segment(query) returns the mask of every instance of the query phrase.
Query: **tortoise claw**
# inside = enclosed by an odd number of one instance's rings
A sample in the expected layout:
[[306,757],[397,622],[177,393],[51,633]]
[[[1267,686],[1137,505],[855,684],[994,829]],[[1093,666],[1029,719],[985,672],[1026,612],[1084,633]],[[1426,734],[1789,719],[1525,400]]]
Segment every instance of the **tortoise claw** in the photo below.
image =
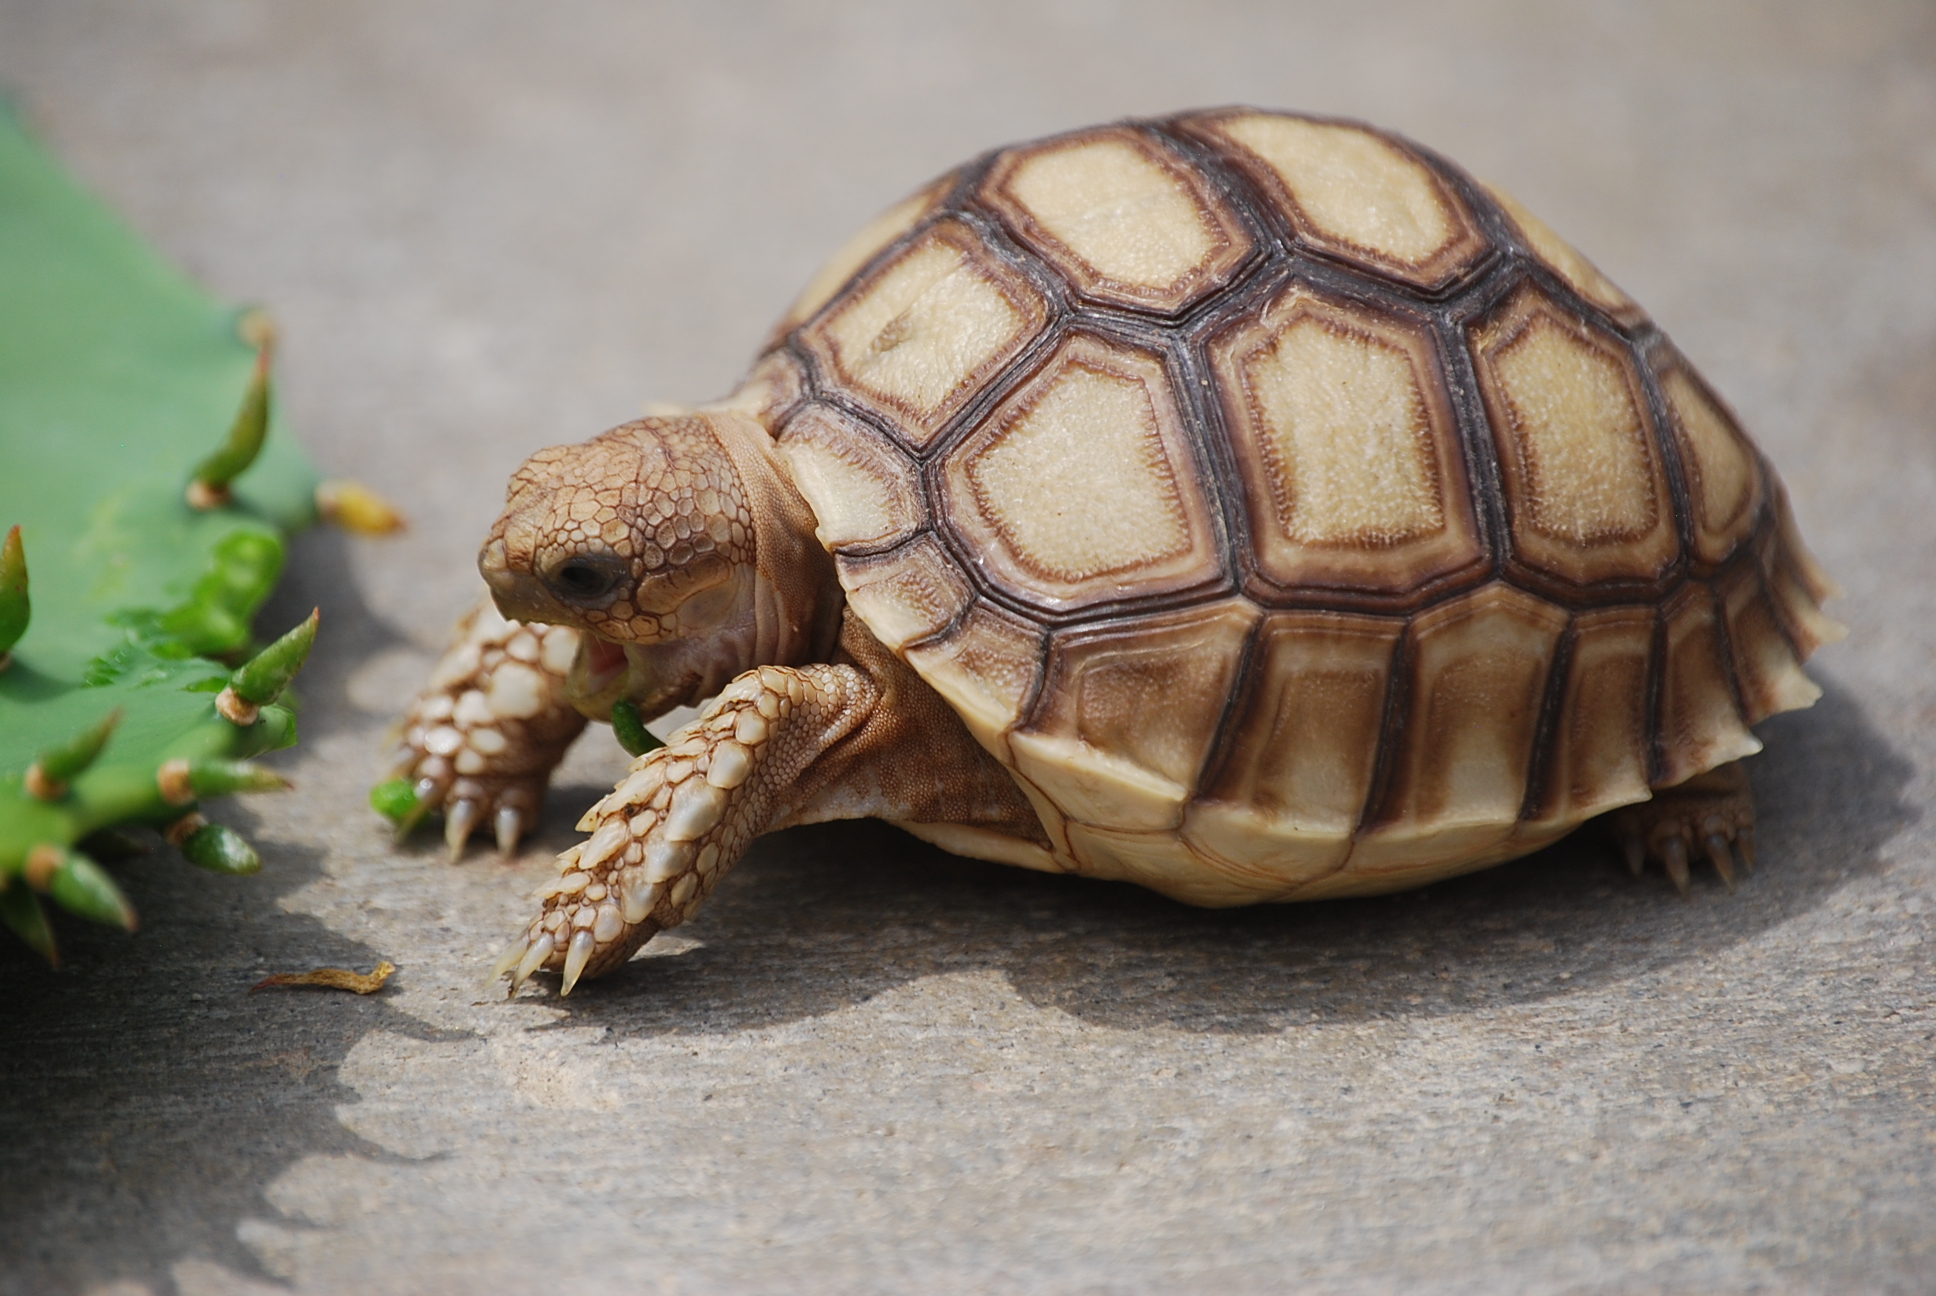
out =
[[453,864],[461,859],[466,843],[481,817],[482,812],[477,802],[468,798],[459,800],[447,810],[445,826],[445,841]]
[[504,805],[497,810],[494,826],[497,849],[501,856],[508,858],[514,854],[524,829],[524,820],[521,811],[516,806]]
[[511,996],[515,996],[529,976],[548,960],[555,948],[554,938],[547,932],[539,936],[524,954],[512,974]]
[[1646,857],[1646,850],[1644,840],[1638,834],[1630,834],[1622,837],[1621,844],[1626,865],[1631,875],[1636,878],[1640,877],[1643,871]]
[[1683,899],[1691,897],[1691,879],[1686,838],[1677,835],[1668,837],[1660,843],[1659,852],[1666,870]]
[[1704,842],[1710,860],[1730,893],[1735,890],[1735,874],[1732,854],[1726,837],[1718,832],[1710,832]]

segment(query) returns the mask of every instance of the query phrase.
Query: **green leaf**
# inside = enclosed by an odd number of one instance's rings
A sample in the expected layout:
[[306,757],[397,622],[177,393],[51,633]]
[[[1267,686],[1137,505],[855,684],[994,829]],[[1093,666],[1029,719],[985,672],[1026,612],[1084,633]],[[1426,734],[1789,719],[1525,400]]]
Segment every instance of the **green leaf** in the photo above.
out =
[[[14,930],[51,957],[52,929],[21,878],[27,851],[40,842],[65,848],[115,825],[169,824],[184,812],[164,795],[158,775],[168,761],[188,761],[196,795],[256,785],[274,776],[232,763],[295,741],[295,718],[287,706],[264,706],[255,724],[240,728],[217,714],[216,699],[252,643],[251,622],[283,570],[287,532],[315,520],[318,476],[301,454],[271,401],[265,336],[239,312],[206,296],[76,185],[0,108],[0,322],[0,380],[0,528],[19,527],[0,550],[0,637],[11,636],[12,661],[0,674],[0,901]],[[110,740],[68,762],[68,794],[50,805],[27,794],[27,767],[113,711],[122,717]],[[60,901],[95,918],[114,912],[112,880],[90,860],[60,872]],[[261,865],[248,843],[223,829],[195,847],[205,865],[236,873]],[[199,511],[184,499],[184,487],[199,465],[230,486],[225,506]],[[259,671],[279,694],[298,664],[284,654]],[[27,617],[24,552],[33,553],[33,605]]]

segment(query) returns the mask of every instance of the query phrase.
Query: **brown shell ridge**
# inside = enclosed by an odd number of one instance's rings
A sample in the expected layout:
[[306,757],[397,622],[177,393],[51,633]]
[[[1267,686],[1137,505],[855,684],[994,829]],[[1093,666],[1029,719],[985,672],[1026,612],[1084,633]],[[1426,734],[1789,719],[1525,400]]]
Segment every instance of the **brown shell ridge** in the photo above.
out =
[[[1381,820],[1396,778],[1396,765],[1405,722],[1410,710],[1414,629],[1408,617],[1406,627],[1398,636],[1389,662],[1382,716],[1372,772],[1353,833],[1353,844]],[[1348,852],[1338,871],[1348,868],[1350,856]]]
[[1665,700],[1668,635],[1666,620],[1657,605],[1654,610],[1653,626],[1648,655],[1645,721],[1647,727],[1645,745],[1648,761],[1648,782],[1650,787],[1661,787],[1666,768],[1663,752],[1662,716]]
[[[1447,314],[1433,319],[1433,342],[1453,410],[1479,525],[1479,541],[1490,560],[1488,573],[1492,579],[1503,579],[1512,559],[1513,541],[1507,518],[1499,465],[1470,347],[1469,322],[1485,312]],[[1501,286],[1497,299],[1503,301],[1509,290]],[[1489,281],[1483,281],[1474,291],[1486,289]]]
[[[1645,339],[1628,341],[1656,429],[1655,440],[1664,465],[1676,526],[1678,557],[1663,582],[1671,581],[1674,574],[1690,574],[1698,568],[1693,501],[1686,465],[1682,458],[1680,441],[1674,430],[1678,422],[1662,391],[1657,356],[1680,357],[1663,332],[1649,323]],[[1766,476],[1756,455],[1755,473]]]
[[1553,753],[1558,727],[1564,720],[1562,708],[1572,668],[1578,633],[1578,615],[1569,609],[1567,624],[1558,641],[1546,678],[1539,716],[1535,724],[1524,797],[1517,821],[1523,824],[1537,819],[1552,790],[1551,785],[1560,775]]

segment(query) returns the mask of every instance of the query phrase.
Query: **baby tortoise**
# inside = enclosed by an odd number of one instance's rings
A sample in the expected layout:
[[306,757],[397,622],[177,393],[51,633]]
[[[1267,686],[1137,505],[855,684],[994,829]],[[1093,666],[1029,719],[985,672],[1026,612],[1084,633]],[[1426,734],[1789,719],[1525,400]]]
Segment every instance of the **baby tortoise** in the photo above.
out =
[[952,852],[1037,869],[1133,881],[1197,906],[1315,899],[1411,888],[1528,853],[1607,813],[1633,867],[1657,858],[1683,892],[1700,853],[1728,880],[1753,857],[1751,800],[1738,760],[1760,748],[1748,725],[1819,696],[1798,663],[1841,632],[1818,608],[1833,587],[1800,543],[1780,482],[1719,399],[1633,301],[1517,202],[1415,144],[1353,122],[1232,108],[1101,127],[990,152],[882,215],[816,277],[732,398],[535,454],[517,473],[479,562],[490,593],[409,713],[403,764],[426,806],[443,809],[452,853],[488,818],[507,852],[535,813],[548,774],[585,722],[629,700],[646,719],[702,701],[703,710],[593,807],[498,974],[561,969],[564,989],[618,967],[655,933],[688,920],[756,836],[793,824],[875,815]]

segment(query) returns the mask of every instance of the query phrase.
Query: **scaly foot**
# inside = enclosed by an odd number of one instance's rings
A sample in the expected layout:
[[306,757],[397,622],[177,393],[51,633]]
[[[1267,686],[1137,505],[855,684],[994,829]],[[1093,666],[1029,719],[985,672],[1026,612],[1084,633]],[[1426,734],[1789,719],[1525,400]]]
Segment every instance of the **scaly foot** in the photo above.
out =
[[1649,858],[1658,860],[1684,898],[1691,893],[1691,861],[1704,854],[1731,892],[1736,882],[1735,854],[1738,850],[1742,870],[1750,871],[1754,863],[1754,810],[1748,778],[1739,761],[1722,766],[1672,787],[1656,790],[1652,800],[1616,811],[1608,817],[1608,825],[1621,845],[1629,870],[1638,877]]
[[579,632],[572,628],[507,621],[487,597],[459,623],[453,644],[435,668],[425,690],[411,703],[404,718],[394,774],[413,783],[417,806],[402,826],[405,831],[433,810],[444,812],[445,837],[453,862],[459,858],[470,835],[480,824],[491,823],[499,850],[508,856],[536,819],[549,776],[587,721],[564,698],[564,681],[578,648]]

